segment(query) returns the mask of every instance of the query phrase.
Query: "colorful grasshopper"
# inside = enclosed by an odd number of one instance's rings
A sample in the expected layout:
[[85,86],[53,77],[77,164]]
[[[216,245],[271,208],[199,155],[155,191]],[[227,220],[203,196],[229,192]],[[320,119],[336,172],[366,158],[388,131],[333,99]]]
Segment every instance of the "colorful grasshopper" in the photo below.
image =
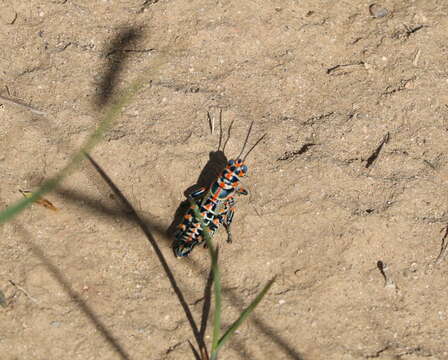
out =
[[[232,237],[230,229],[234,214],[236,200],[235,199],[235,194],[242,195],[247,195],[248,191],[240,184],[240,178],[245,176],[248,170],[244,162],[248,155],[265,136],[266,134],[261,137],[249,150],[243,158],[240,158],[244,150],[252,128],[253,122],[249,128],[242,150],[235,160],[229,160],[226,167],[218,177],[211,185],[209,189],[203,187],[189,194],[188,200],[197,205],[202,216],[203,223],[208,227],[210,237],[212,237],[222,223],[225,227],[228,237],[227,242],[232,242]],[[184,216],[183,222],[179,225],[177,230],[174,235],[175,238],[173,246],[174,253],[178,257],[187,257],[195,246],[204,242],[203,235],[203,229],[200,222],[196,217],[193,210],[195,206],[191,206]]]

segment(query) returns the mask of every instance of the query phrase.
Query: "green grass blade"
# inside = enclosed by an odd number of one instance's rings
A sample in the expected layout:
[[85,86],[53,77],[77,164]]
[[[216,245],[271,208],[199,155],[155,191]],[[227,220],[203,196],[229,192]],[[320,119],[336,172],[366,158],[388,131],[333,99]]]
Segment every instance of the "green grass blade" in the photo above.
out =
[[7,221],[19,213],[36,200],[53,189],[68,175],[75,169],[84,158],[84,153],[89,152],[101,138],[103,133],[108,130],[112,123],[120,114],[122,109],[130,102],[137,92],[139,90],[143,87],[144,83],[142,80],[138,80],[122,95],[118,99],[115,103],[109,106],[104,116],[96,130],[89,137],[81,148],[72,158],[69,162],[57,175],[45,182],[43,184],[33,195],[28,198],[21,200],[10,206],[5,210],[0,213],[0,224]]
[[196,217],[200,223],[203,230],[203,236],[206,242],[209,252],[211,258],[214,289],[215,309],[213,321],[213,330],[212,345],[211,354],[212,352],[211,360],[215,360],[217,357],[212,354],[217,353],[216,349],[217,349],[221,332],[221,311],[222,307],[221,296],[221,285],[219,268],[218,263],[218,251],[214,246],[211,238],[209,228],[205,224],[202,216],[199,210],[199,206],[192,201],[190,201],[191,204]]
[[[222,305],[221,296],[222,292],[221,285],[219,268],[217,264],[217,252],[216,250],[214,255],[215,261],[212,260],[212,266],[214,287],[215,309],[214,314],[213,327],[212,348],[211,352],[214,353],[217,348],[219,343],[219,339],[221,335],[221,317]],[[214,360],[213,357],[212,355],[212,360]]]
[[214,258],[216,259],[213,265],[213,257],[212,260],[212,265],[214,288],[215,308],[213,322],[213,335],[212,337],[211,360],[216,360],[216,357],[212,354],[217,353],[217,349],[219,344],[219,339],[221,335],[221,315],[222,307],[221,296],[222,292],[221,285],[219,268],[217,264],[217,251],[215,250]]
[[[151,63],[151,67],[146,76],[135,80],[129,88],[113,99],[111,103],[107,108],[102,120],[96,130],[88,138],[80,150],[76,153],[65,167],[55,176],[47,181],[30,197],[19,201],[9,207],[0,213],[0,224],[7,221],[16,215],[40,197],[54,189],[61,181],[75,169],[84,158],[84,153],[89,153],[101,138],[104,132],[108,130],[113,122],[120,114],[123,108],[130,103],[140,89],[142,89],[148,82],[149,77],[155,75],[163,65],[167,63],[171,57],[175,56],[177,52],[171,53],[172,52],[160,51],[161,55]],[[179,54],[183,49],[178,49]]]
[[[267,283],[263,289],[246,309],[241,313],[239,318],[230,326],[222,337],[219,341],[216,350],[216,354],[221,347],[225,344],[238,328],[245,320],[256,307],[267,293],[274,282],[276,278],[273,278]],[[212,359],[214,354],[212,352]]]
[[0,213],[0,223],[5,222],[20,212],[44,194],[48,192],[55,187],[58,182],[55,178],[47,181],[35,192],[29,198],[25,198],[17,202]]

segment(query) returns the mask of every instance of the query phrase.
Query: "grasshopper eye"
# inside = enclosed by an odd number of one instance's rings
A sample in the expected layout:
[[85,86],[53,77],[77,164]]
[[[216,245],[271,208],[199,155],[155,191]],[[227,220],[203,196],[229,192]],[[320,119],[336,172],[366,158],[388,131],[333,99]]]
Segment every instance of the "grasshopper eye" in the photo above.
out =
[[234,160],[229,160],[228,165],[230,166],[234,166],[235,162]]
[[241,168],[241,169],[243,173],[247,173],[248,169],[246,165],[243,165]]

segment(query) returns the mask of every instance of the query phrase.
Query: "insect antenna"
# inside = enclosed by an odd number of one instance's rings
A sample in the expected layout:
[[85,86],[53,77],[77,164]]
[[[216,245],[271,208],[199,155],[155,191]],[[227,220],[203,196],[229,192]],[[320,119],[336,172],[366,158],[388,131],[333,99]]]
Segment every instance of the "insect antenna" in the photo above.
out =
[[230,138],[231,131],[234,121],[233,119],[229,126],[227,133],[227,137],[224,144],[223,149],[223,153],[225,152],[225,148]]
[[241,156],[244,151],[245,148],[251,132],[254,121],[252,121],[250,125],[249,129],[247,133],[245,141],[244,140],[243,146],[240,153],[237,157],[237,159],[240,159]]
[[244,162],[247,157],[252,150],[265,138],[267,134],[266,133],[258,139],[255,143],[248,151],[242,160]]

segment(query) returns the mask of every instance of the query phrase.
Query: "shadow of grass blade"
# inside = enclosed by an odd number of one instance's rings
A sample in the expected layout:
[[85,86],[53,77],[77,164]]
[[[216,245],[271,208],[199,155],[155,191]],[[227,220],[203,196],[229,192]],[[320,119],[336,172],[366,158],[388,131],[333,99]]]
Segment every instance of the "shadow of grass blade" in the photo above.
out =
[[214,289],[215,309],[213,321],[213,328],[212,347],[211,351],[212,353],[211,360],[215,359],[212,354],[217,351],[216,350],[218,346],[221,330],[221,289],[220,274],[218,264],[218,250],[214,247],[212,239],[211,239],[208,227],[204,222],[198,206],[198,205],[191,201],[190,202],[192,206],[195,216],[199,221],[203,230],[203,236],[206,242],[209,252],[211,258],[212,266],[213,279]]
[[107,131],[111,125],[114,119],[118,117],[124,107],[132,100],[135,95],[144,85],[144,80],[138,80],[132,85],[118,98],[116,102],[109,106],[104,116],[96,130],[91,134],[79,151],[74,154],[68,164],[55,176],[47,181],[45,181],[41,187],[28,198],[21,200],[10,206],[5,210],[0,213],[0,223],[4,223],[19,213],[31,204],[47,193],[54,189],[58,184],[74,170],[84,158],[84,154],[89,152],[97,143],[101,138],[105,131]]
[[113,100],[110,105],[106,107],[106,112],[98,127],[88,138],[78,152],[76,152],[67,165],[55,176],[47,181],[29,198],[21,200],[10,206],[5,210],[0,213],[0,224],[7,221],[19,213],[36,200],[52,190],[66,177],[74,170],[84,158],[84,153],[89,153],[101,138],[105,131],[109,129],[114,119],[118,117],[125,106],[130,103],[140,89],[142,89],[148,81],[148,78],[158,72],[163,65],[168,62],[170,56],[173,56],[168,52],[162,52],[162,55],[151,64],[151,68],[146,75],[135,80],[129,87]]
[[[239,318],[232,324],[221,338],[218,343],[216,350],[216,355],[219,350],[229,339],[235,332],[238,328],[246,319],[256,307],[260,302],[269,290],[275,280],[275,277],[267,283],[263,289],[246,309],[241,313]],[[212,359],[216,357],[212,352]]]

